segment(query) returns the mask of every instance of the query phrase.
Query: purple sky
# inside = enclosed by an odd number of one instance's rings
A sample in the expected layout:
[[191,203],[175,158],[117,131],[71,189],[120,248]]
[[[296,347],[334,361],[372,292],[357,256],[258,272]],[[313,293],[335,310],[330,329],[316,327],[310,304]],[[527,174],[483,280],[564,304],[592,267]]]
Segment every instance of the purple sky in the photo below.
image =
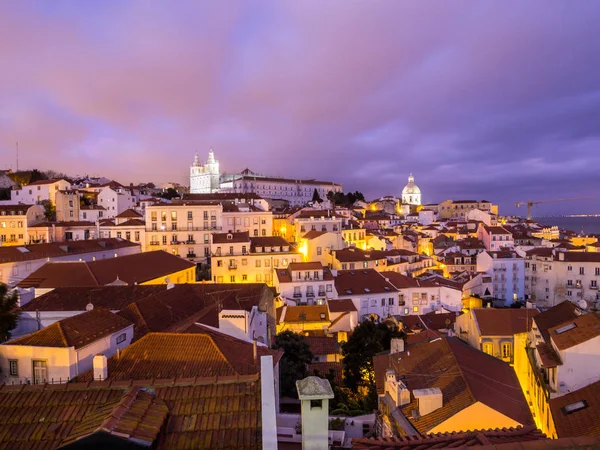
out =
[[[15,167],[15,141],[20,142],[20,167],[61,170],[70,174],[104,175],[124,183],[146,181],[187,183],[188,166],[197,150],[203,159],[211,146],[225,171],[253,170],[272,175],[326,179],[343,183],[346,190],[362,190],[367,196],[398,195],[412,171],[427,203],[450,198],[484,198],[501,204],[501,213],[515,212],[514,201],[600,195],[600,1],[436,1],[270,0],[149,2],[145,1],[17,1],[0,3],[0,168]],[[600,212],[600,199],[542,206],[536,212]]]

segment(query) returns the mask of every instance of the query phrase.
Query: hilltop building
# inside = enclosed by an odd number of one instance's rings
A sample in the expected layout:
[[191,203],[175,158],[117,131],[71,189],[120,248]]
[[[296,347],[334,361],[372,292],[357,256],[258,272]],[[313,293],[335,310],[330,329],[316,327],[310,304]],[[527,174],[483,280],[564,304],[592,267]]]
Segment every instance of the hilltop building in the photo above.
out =
[[402,205],[412,205],[417,206],[421,205],[421,191],[419,187],[415,184],[413,175],[411,173],[408,178],[408,184],[403,188],[402,195]]
[[342,185],[331,182],[312,179],[301,180],[267,176],[258,174],[247,168],[240,173],[228,174],[221,174],[218,161],[214,157],[212,149],[205,164],[201,164],[197,154],[190,169],[190,193],[233,193],[256,194],[264,198],[290,201],[290,206],[301,206],[313,200],[315,189],[322,200],[326,200],[329,192],[342,192]]
[[214,193],[218,191],[220,186],[220,179],[219,162],[215,160],[213,151],[210,149],[208,159],[205,164],[201,164],[199,158],[198,154],[196,154],[190,170],[190,193]]

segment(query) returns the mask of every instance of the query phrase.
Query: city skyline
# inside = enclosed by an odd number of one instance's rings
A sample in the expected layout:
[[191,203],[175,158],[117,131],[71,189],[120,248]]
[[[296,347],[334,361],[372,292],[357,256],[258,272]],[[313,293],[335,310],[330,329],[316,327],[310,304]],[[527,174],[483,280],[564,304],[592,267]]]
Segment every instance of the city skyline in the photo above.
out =
[[[483,198],[500,204],[502,213],[524,213],[513,202],[594,195],[598,191],[599,131],[596,126],[600,96],[600,30],[594,25],[600,6],[593,3],[571,5],[536,2],[468,5],[423,3],[249,2],[216,6],[200,2],[180,3],[177,9],[137,2],[67,3],[21,2],[0,7],[0,58],[8,62],[0,75],[0,168],[15,167],[15,142],[20,142],[20,167],[60,170],[69,174],[95,173],[124,182],[186,182],[188,168],[196,151],[203,157],[212,146],[227,173],[245,169],[281,177],[326,179],[343,184],[345,190],[361,190],[369,199],[383,195],[399,195],[411,171],[422,190],[424,203],[451,198]],[[599,212],[600,199],[542,205],[534,212]]]

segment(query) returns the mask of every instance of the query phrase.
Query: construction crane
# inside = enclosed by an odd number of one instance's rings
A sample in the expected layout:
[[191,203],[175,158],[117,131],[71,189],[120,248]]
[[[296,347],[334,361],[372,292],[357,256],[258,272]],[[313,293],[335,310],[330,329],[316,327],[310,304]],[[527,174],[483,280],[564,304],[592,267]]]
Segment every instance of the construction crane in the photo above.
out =
[[516,207],[521,207],[519,206],[527,205],[527,219],[530,220],[531,218],[531,210],[532,206],[543,203],[558,202],[574,201],[578,200],[591,199],[595,198],[593,195],[588,197],[569,198],[561,199],[555,199],[536,201],[522,201],[516,203]]

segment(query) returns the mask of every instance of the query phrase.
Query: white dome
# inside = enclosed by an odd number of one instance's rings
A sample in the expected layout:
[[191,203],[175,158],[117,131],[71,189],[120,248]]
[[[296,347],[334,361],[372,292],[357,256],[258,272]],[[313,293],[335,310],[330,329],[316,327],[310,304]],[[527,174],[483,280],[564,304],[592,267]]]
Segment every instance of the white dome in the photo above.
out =
[[410,195],[421,194],[421,192],[419,188],[414,182],[414,178],[411,173],[408,179],[408,183],[404,188],[402,192],[402,195]]

